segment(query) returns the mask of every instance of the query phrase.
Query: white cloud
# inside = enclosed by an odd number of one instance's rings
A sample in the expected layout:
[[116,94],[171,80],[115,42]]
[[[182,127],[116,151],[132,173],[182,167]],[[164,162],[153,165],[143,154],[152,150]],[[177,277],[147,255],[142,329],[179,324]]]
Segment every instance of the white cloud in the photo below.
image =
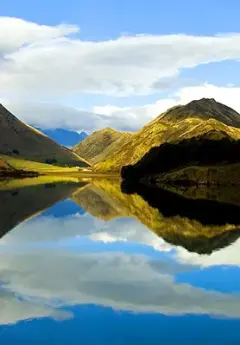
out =
[[61,128],[70,129],[78,131],[84,130],[88,132],[105,127],[108,123],[108,120],[105,121],[105,115],[99,115],[87,110],[81,110],[59,104],[55,104],[34,102],[8,101],[1,102],[15,115],[21,120],[29,124],[35,125],[44,128]]
[[76,26],[70,25],[60,25],[51,27],[45,25],[41,25],[18,18],[10,17],[0,17],[0,57],[4,54],[15,52],[25,46],[29,46],[35,43],[43,42],[65,36],[73,33],[77,33],[80,29]]
[[189,252],[185,249],[180,247],[177,248],[175,256],[177,261],[184,264],[188,264],[200,266],[204,267],[217,266],[225,265],[236,266],[240,266],[240,259],[239,255],[240,247],[240,240],[237,240],[236,242],[220,250],[214,252],[209,255],[200,254]]
[[207,83],[198,86],[190,87],[186,87],[181,89],[175,93],[176,100],[178,100],[180,104],[185,104],[193,100],[204,98],[213,98],[217,101],[223,103],[239,112],[240,114],[240,100],[239,96],[240,92],[240,87],[228,86],[218,86]]
[[46,217],[38,217],[32,220],[23,223],[19,225],[6,234],[0,241],[0,248],[14,246],[24,245],[33,243],[56,242],[62,242],[74,238],[78,238],[87,236],[90,240],[108,243],[109,242],[129,242],[141,244],[148,246],[160,251],[169,251],[174,247],[167,244],[165,241],[149,230],[142,224],[131,218],[122,218],[113,220],[106,222],[95,218],[87,214],[81,215],[83,216],[74,215],[62,218]]
[[206,83],[202,85],[182,88],[171,94],[169,98],[160,99],[156,102],[152,104],[147,104],[143,106],[123,107],[118,107],[114,105],[96,106],[89,110],[78,109],[57,104],[45,103],[37,102],[33,103],[17,101],[2,101],[5,106],[24,122],[32,124],[45,128],[53,128],[60,127],[67,128],[79,131],[84,130],[90,133],[93,131],[106,127],[111,127],[123,131],[136,131],[163,112],[169,108],[178,104],[185,104],[195,99],[199,99],[204,97],[209,98],[214,98],[218,101],[231,107],[240,113],[240,99],[238,96],[240,93],[240,88],[231,86],[225,87],[221,87]]
[[58,320],[67,319],[72,317],[71,313],[66,311],[62,311],[50,306],[44,305],[44,303],[40,304],[33,301],[29,301],[28,299],[22,300],[17,299],[14,293],[6,290],[6,289],[0,290],[0,325],[7,325],[16,323],[20,321],[25,320],[36,318],[49,317]]
[[[173,262],[155,261],[141,255],[129,255],[121,253],[80,253],[66,249],[53,247],[46,249],[42,248],[19,252],[15,250],[0,254],[0,279],[5,285],[5,291],[12,291],[26,300],[35,302],[40,308],[46,305],[53,311],[60,307],[63,312],[64,306],[87,304],[93,304],[110,307],[115,309],[142,312],[161,313],[167,315],[174,315],[195,314],[230,317],[240,317],[240,299],[238,295],[225,294],[194,287],[185,283],[175,283],[174,275],[188,269]],[[8,315],[0,312],[0,323],[17,322],[16,312],[8,309]],[[9,303],[9,295],[8,300],[0,299],[0,311],[4,305]],[[19,314],[19,319],[23,319],[25,303],[21,303],[23,314]],[[39,317],[35,311],[31,317]],[[45,316],[51,316],[51,312],[47,311]],[[13,294],[12,299],[17,299]]]
[[78,214],[62,218],[46,217],[39,217],[23,223],[19,225],[5,235],[0,241],[0,250],[8,251],[21,246],[32,244],[49,242],[56,243],[63,243],[68,240],[75,239],[81,240],[81,238],[86,237],[92,241],[107,243],[122,242],[134,243],[144,245],[150,247],[159,252],[169,252],[172,258],[178,262],[187,265],[207,267],[212,266],[229,265],[240,266],[240,259],[239,255],[240,247],[240,239],[232,244],[224,248],[215,251],[210,254],[200,254],[188,251],[184,248],[180,246],[175,246],[168,243],[154,233],[134,218],[121,218],[108,221],[103,221],[86,214],[79,216]]
[[69,25],[52,26],[44,26],[14,18],[0,18],[0,57],[0,76],[1,80],[0,91],[5,94],[18,93],[19,96],[34,94],[48,97],[75,92],[114,94],[118,95],[147,94],[170,86],[182,68],[190,68],[213,61],[222,61],[230,59],[236,60],[240,58],[240,34],[231,34],[224,36],[189,36],[181,34],[177,35],[161,35],[157,36],[143,35],[120,37],[113,40],[96,42],[92,41],[84,41],[78,38],[72,38],[69,34],[78,32],[78,27]]

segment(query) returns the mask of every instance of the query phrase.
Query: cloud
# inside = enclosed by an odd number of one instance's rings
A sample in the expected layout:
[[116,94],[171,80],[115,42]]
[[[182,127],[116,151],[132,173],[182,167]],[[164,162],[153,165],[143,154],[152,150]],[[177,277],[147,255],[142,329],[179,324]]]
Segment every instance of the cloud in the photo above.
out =
[[[207,255],[190,252],[180,246],[174,246],[168,243],[133,218],[121,218],[108,221],[103,221],[86,214],[80,216],[78,214],[59,219],[52,217],[38,217],[21,224],[5,235],[0,241],[0,250],[8,251],[10,249],[31,244],[44,243],[65,243],[73,239],[78,239],[81,245],[81,238],[87,237],[90,241],[95,242],[109,243],[124,242],[133,243],[147,246],[159,252],[168,252],[171,257],[180,264],[202,267],[229,265],[240,266],[239,249],[240,251],[240,240],[224,248]],[[138,247],[140,252],[142,247]]]
[[27,299],[23,300],[17,299],[15,293],[4,289],[0,289],[0,325],[7,325],[16,323],[20,321],[25,320],[36,318],[49,317],[58,320],[67,319],[72,317],[71,312],[63,311],[57,309],[47,305],[36,303]]
[[22,48],[28,46],[35,43],[44,42],[71,34],[79,32],[79,28],[77,26],[65,24],[51,27],[45,25],[41,25],[18,18],[10,17],[0,17],[0,56],[6,54],[13,53]]
[[204,97],[209,98],[214,98],[218,101],[227,105],[240,112],[240,100],[238,96],[240,92],[240,88],[231,86],[222,87],[206,83],[202,85],[182,88],[173,93],[167,98],[160,99],[154,103],[141,106],[123,107],[119,107],[110,104],[105,106],[94,106],[91,110],[77,109],[72,107],[68,107],[60,104],[56,104],[37,102],[31,102],[11,101],[3,100],[2,103],[20,119],[25,122],[44,128],[55,128],[59,127],[66,128],[78,131],[84,130],[90,133],[105,127],[111,127],[121,131],[134,131],[138,130],[160,114],[173,106],[180,104],[183,105],[195,99],[199,99]]
[[240,59],[240,34],[231,34],[223,36],[190,36],[181,34],[175,35],[148,35],[122,36],[116,39],[104,41],[89,41],[70,35],[78,32],[79,28],[71,25],[45,26],[15,18],[0,17],[0,57],[0,76],[1,80],[0,91],[4,94],[16,94],[20,97],[36,94],[40,97],[50,97],[71,93],[90,93],[124,95],[149,94],[169,87],[175,83],[175,79],[183,68],[193,68],[198,65],[216,61],[235,60]]
[[135,131],[139,129],[167,108],[175,104],[175,100],[167,99],[158,101],[156,104],[151,104],[140,107],[122,107],[110,106],[94,107],[90,110],[78,109],[57,104],[34,102],[9,101],[3,100],[2,103],[6,107],[21,120],[27,123],[44,128],[64,128],[79,131],[83,130],[89,133],[107,127],[111,127],[121,131]]
[[240,92],[240,87],[229,86],[223,87],[206,83],[202,85],[181,88],[169,96],[169,98],[160,99],[155,103],[137,107],[116,107],[112,105],[100,106],[95,106],[92,111],[101,114],[105,114],[108,116],[109,122],[116,126],[112,127],[124,130],[124,126],[131,129],[132,131],[140,129],[150,121],[168,109],[176,105],[184,105],[194,100],[205,98],[213,98],[217,101],[223,103],[239,112],[240,114],[240,100],[239,96]]
[[57,242],[63,242],[70,239],[83,237],[87,237],[91,240],[107,243],[108,242],[129,242],[141,244],[148,246],[160,251],[170,251],[173,247],[165,242],[165,241],[149,230],[142,224],[131,218],[122,218],[113,220],[106,222],[95,218],[87,214],[81,215],[76,214],[69,217],[61,218],[62,219],[51,217],[38,217],[23,223],[19,225],[11,231],[6,234],[0,241],[0,248],[14,246],[24,245],[34,243]]
[[81,110],[71,107],[66,106],[59,104],[42,103],[38,102],[4,101],[3,99],[2,104],[6,107],[21,120],[26,123],[41,127],[42,128],[62,128],[74,130],[79,131],[84,130],[88,132],[105,127],[108,123],[107,119],[105,120],[105,115],[100,115],[90,111],[86,110]]
[[[194,314],[230,317],[240,317],[240,300],[238,295],[230,295],[194,287],[188,284],[176,283],[173,275],[183,271],[183,267],[173,262],[153,261],[143,255],[131,255],[120,253],[81,253],[62,248],[53,247],[47,249],[42,248],[18,252],[17,250],[0,253],[0,279],[5,285],[5,291],[12,291],[27,301],[34,301],[41,308],[46,305],[52,310],[60,308],[64,313],[64,307],[73,305],[92,304],[110,307],[114,309],[141,312],[161,313],[167,315],[175,315]],[[8,308],[8,315],[0,313],[0,323],[13,322],[17,321],[16,313]],[[23,314],[19,314],[19,320],[24,318],[25,303],[21,305]],[[9,295],[7,301],[3,298],[0,302],[1,310],[5,303],[9,303]],[[51,312],[47,311],[45,316],[51,316]],[[35,311],[32,317],[39,317]],[[12,299],[17,299],[13,294]]]
[[205,267],[218,266],[224,265],[235,266],[240,266],[240,259],[239,255],[240,245],[240,239],[234,243],[220,250],[214,252],[209,255],[203,255],[205,254],[200,255],[196,253],[189,252],[183,248],[177,247],[176,251],[174,256],[179,263],[187,264]]

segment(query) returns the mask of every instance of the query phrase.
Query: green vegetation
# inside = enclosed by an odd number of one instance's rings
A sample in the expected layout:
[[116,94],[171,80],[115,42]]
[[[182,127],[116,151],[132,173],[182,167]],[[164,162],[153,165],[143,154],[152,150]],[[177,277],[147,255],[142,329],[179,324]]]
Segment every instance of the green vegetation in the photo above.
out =
[[[225,167],[229,170],[227,167],[229,164],[240,163],[239,150],[240,152],[240,140],[235,140],[223,135],[223,133],[214,131],[208,133],[207,137],[203,136],[183,140],[175,144],[169,143],[165,143],[157,147],[152,148],[141,160],[134,165],[123,167],[121,173],[123,178],[132,179],[139,179],[144,176],[149,175],[160,174],[167,175],[164,173],[174,171],[174,176],[179,175],[176,171],[181,170],[185,167],[194,165],[194,172],[197,166],[200,168],[202,166],[209,167],[208,172],[208,177],[205,176],[202,182],[199,179],[199,183],[203,183],[204,179],[207,183],[222,182],[231,181],[231,176],[220,178],[220,173],[222,177]],[[236,183],[237,174],[235,173],[233,182]],[[237,164],[233,171],[235,172],[239,166]],[[187,177],[186,173],[180,180],[184,180],[184,176]],[[202,176],[203,169],[201,169],[201,174]],[[186,179],[185,181],[194,181]],[[220,169],[221,165],[225,166]],[[238,175],[240,178],[240,170]],[[194,177],[197,177],[196,172]],[[188,177],[191,170],[189,170]]]
[[133,134],[131,133],[127,133],[116,131],[110,128],[106,128],[95,132],[89,136],[83,141],[81,142],[73,148],[73,151],[93,164],[97,163],[104,160],[108,155],[114,154],[114,152],[131,138]]
[[1,155],[1,158],[12,168],[17,170],[32,171],[36,171],[40,173],[57,172],[76,172],[80,169],[75,167],[71,168],[66,167],[66,168],[48,164],[27,160],[20,158],[16,158],[11,156]]

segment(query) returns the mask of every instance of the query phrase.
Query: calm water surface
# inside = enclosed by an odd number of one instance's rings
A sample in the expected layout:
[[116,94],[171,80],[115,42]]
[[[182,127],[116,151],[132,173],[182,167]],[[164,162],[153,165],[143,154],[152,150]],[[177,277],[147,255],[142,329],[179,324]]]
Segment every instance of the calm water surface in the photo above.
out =
[[[47,183],[23,186],[17,184],[1,183],[0,193],[0,344],[91,344],[131,345],[170,344],[240,344],[240,244],[238,196],[211,191],[209,200],[189,199],[197,191],[191,191],[187,199],[171,193],[145,189],[138,194],[123,194],[118,181],[97,180],[63,183]],[[205,197],[206,193],[199,192],[201,197]]]

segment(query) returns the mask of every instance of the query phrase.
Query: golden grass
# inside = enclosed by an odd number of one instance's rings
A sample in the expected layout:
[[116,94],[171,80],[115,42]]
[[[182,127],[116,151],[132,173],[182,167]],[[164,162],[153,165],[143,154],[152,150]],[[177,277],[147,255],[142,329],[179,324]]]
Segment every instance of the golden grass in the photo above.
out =
[[61,167],[53,165],[27,160],[21,158],[17,158],[10,156],[5,155],[1,155],[1,156],[5,162],[15,169],[19,170],[30,171],[36,171],[40,173],[55,172],[78,172],[80,168],[76,167],[71,167],[73,168],[67,167]]
[[82,182],[79,178],[69,176],[63,176],[59,175],[61,176],[43,176],[27,178],[19,179],[0,179],[0,191],[3,190],[17,189],[27,187],[40,185],[54,183],[54,184],[59,183],[70,183],[77,184]]
[[73,148],[73,152],[78,154],[84,158],[92,164],[96,164],[97,162],[102,161],[108,156],[115,153],[116,150],[128,141],[134,133],[125,132],[121,132],[114,130],[110,128],[105,128],[95,132],[89,136],[83,141],[81,142]]

